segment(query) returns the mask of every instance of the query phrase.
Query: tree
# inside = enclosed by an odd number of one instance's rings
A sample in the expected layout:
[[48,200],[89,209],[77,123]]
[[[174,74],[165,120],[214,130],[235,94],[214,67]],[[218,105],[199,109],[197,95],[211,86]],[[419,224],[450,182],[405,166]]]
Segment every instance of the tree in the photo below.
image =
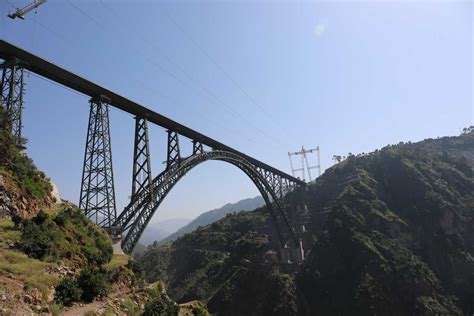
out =
[[74,302],[79,301],[83,293],[81,288],[79,286],[78,281],[73,278],[66,278],[62,279],[60,283],[56,286],[55,291],[55,298],[56,302],[65,306],[70,306]]
[[108,292],[109,288],[109,284],[107,278],[106,270],[102,267],[98,268],[89,266],[82,270],[78,278],[78,283],[82,291],[82,299],[87,302],[91,302],[97,297],[101,297],[105,296]]
[[152,298],[145,306],[144,313],[143,311],[143,316],[177,316],[179,312],[179,305],[174,302],[165,295],[161,295],[158,297]]

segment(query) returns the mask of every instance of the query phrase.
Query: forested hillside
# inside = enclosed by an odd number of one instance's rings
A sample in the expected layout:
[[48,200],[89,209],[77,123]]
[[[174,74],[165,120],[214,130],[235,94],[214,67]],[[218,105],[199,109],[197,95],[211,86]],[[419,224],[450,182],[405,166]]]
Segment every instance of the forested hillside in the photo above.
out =
[[161,279],[167,284],[171,296],[178,301],[201,299],[208,303],[209,311],[222,315],[355,315],[451,315],[472,314],[474,310],[474,180],[473,176],[474,156],[474,133],[469,129],[458,137],[447,137],[385,147],[372,153],[350,157],[328,170],[313,184],[309,185],[305,199],[310,212],[309,241],[305,246],[309,256],[295,273],[285,274],[272,259],[268,240],[264,233],[269,223],[264,209],[232,215],[178,239],[173,243],[149,251],[140,261],[149,280]]
[[219,208],[208,211],[203,213],[183,227],[178,230],[172,234],[161,240],[156,239],[161,244],[168,241],[177,239],[177,238],[182,236],[193,231],[199,227],[207,225],[212,223],[224,217],[230,213],[244,211],[250,211],[255,209],[264,205],[264,199],[260,196],[256,196],[258,197],[244,199],[239,201],[235,203],[229,203]]

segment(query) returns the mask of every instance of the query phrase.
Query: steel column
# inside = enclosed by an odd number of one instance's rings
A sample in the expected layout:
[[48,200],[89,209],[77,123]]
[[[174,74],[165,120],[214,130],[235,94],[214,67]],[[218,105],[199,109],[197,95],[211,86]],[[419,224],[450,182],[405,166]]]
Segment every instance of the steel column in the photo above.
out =
[[7,61],[2,64],[1,93],[0,105],[7,111],[11,121],[11,132],[14,137],[17,144],[22,146],[22,116],[24,88],[24,68],[20,65],[18,60],[15,59]]
[[202,143],[198,141],[194,140],[192,141],[193,145],[193,151],[192,155],[200,154],[204,152]]
[[169,168],[176,163],[179,163],[181,160],[180,150],[179,143],[179,135],[176,131],[170,130],[168,130],[168,140],[167,161],[167,169]]
[[132,186],[132,201],[136,196],[136,194],[144,189],[148,189],[148,193],[152,193],[152,185],[151,164],[149,143],[147,119],[138,117],[135,117],[135,130],[134,153],[133,165]]
[[90,111],[85,152],[79,207],[85,213],[87,217],[93,220],[100,226],[106,228],[110,228],[115,221],[116,217],[115,194],[113,176],[111,144],[110,137],[108,100],[103,97],[99,98],[94,98],[90,100]]

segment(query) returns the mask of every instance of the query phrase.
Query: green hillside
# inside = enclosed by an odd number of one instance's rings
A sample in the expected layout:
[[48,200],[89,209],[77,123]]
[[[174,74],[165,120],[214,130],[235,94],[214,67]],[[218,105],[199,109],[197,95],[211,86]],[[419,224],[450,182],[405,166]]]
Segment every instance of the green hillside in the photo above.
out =
[[448,137],[386,147],[369,154],[352,156],[328,170],[313,184],[309,185],[306,200],[310,214],[308,253],[308,258],[295,274],[285,275],[271,259],[269,243],[264,237],[264,230],[268,223],[264,209],[232,215],[161,247],[149,250],[140,261],[149,280],[165,280],[171,297],[180,302],[199,298],[208,303],[210,311],[222,315],[348,315],[441,315],[472,314],[474,310],[474,229],[473,220],[474,198],[474,132],[467,130],[460,137]]

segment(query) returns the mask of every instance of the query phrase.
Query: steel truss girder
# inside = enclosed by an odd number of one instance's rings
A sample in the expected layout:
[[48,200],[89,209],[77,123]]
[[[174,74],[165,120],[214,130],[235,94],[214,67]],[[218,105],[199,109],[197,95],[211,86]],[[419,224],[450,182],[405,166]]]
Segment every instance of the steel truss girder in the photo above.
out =
[[170,130],[168,130],[168,139],[167,160],[167,169],[168,169],[173,165],[179,163],[181,160],[179,141],[179,135],[176,131]]
[[147,189],[151,195],[152,189],[152,185],[151,164],[148,131],[148,124],[146,118],[136,117],[135,120],[135,129],[134,152],[133,164],[132,187],[132,200],[135,198],[137,193]]
[[116,225],[121,226],[126,235],[122,241],[122,247],[124,251],[130,253],[139,239],[146,226],[158,207],[171,189],[186,173],[199,164],[208,160],[219,160],[227,162],[236,166],[246,173],[250,177],[261,193],[266,203],[275,226],[278,238],[281,246],[285,245],[287,240],[298,245],[296,234],[282,205],[280,200],[270,184],[256,169],[252,164],[240,156],[233,153],[222,151],[212,151],[190,156],[182,160],[180,164],[175,164],[164,171],[153,180],[153,197],[151,202],[146,194],[138,194],[136,202],[129,204],[118,218]]
[[22,121],[23,99],[25,90],[24,85],[24,68],[17,59],[4,62],[1,66],[2,70],[1,87],[0,85],[1,93],[0,106],[2,106],[7,112],[10,118],[11,132],[14,137],[17,144],[21,146],[22,140]]
[[116,212],[115,195],[113,175],[111,143],[110,136],[108,100],[101,98],[94,98],[90,100],[90,111],[85,151],[79,206],[86,216],[94,221],[100,226],[106,228],[110,228],[116,219]]

